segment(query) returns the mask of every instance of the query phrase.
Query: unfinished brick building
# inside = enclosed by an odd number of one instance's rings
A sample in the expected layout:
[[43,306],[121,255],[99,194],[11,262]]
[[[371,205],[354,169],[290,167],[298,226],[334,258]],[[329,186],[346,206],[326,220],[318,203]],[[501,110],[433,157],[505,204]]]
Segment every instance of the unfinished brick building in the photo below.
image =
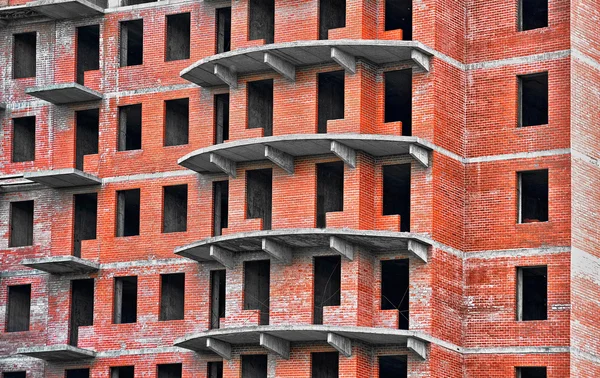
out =
[[4,378],[157,377],[161,378],[504,377],[534,378],[600,377],[600,194],[600,99],[600,7],[597,0],[168,0],[0,0],[0,236],[0,371]]

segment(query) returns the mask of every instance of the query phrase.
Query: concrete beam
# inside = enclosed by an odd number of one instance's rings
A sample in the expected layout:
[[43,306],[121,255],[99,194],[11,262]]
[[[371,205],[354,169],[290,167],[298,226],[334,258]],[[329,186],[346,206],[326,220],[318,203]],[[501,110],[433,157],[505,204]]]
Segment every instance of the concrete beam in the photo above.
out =
[[270,53],[266,52],[264,55],[264,63],[280,74],[285,77],[289,80],[293,82],[295,81],[295,66],[292,64]]
[[428,72],[430,71],[430,57],[418,50],[411,50],[411,58],[419,67]]
[[327,333],[327,343],[333,347],[341,353],[346,357],[351,357],[352,354],[351,341],[350,339],[333,333]]
[[220,263],[226,267],[230,269],[234,269],[234,257],[232,252],[214,245],[210,247],[209,255],[216,261]]
[[337,156],[341,159],[349,166],[352,168],[356,168],[356,151],[353,149],[339,142],[335,141],[331,141],[330,150]]
[[352,73],[352,74],[356,73],[356,58],[352,55],[345,52],[335,47],[331,47],[331,58],[348,72]]
[[419,356],[422,360],[426,360],[427,358],[427,346],[425,342],[421,340],[415,338],[409,337],[407,340],[407,348],[412,351]]
[[227,174],[232,178],[236,178],[236,163],[233,161],[224,157],[214,153],[210,153],[209,159],[210,163],[214,164],[217,167],[222,171]]
[[238,87],[237,80],[237,74],[226,67],[219,64],[214,64],[214,75],[227,84],[231,88],[235,89]]
[[270,335],[269,334],[261,333],[259,337],[260,339],[259,344],[266,349],[280,356],[285,359],[290,359],[290,342],[281,338]]
[[290,174],[294,174],[294,157],[284,152],[272,147],[267,145],[265,148],[264,154],[266,158]]
[[262,238],[262,250],[269,255],[279,261],[287,265],[291,264],[292,258],[292,248],[289,247],[282,244],[266,238]]
[[349,259],[349,260],[353,260],[354,253],[355,249],[354,245],[348,242],[347,241],[336,236],[330,236],[330,249],[335,252]]
[[231,346],[229,343],[225,342],[212,338],[206,338],[206,348],[217,354],[226,360],[231,360]]
[[419,162],[419,163],[425,167],[429,167],[429,151],[426,149],[420,146],[415,144],[411,144],[409,147],[409,154]]
[[409,240],[408,243],[408,250],[415,255],[424,262],[427,263],[428,259],[428,245],[425,244],[415,240]]

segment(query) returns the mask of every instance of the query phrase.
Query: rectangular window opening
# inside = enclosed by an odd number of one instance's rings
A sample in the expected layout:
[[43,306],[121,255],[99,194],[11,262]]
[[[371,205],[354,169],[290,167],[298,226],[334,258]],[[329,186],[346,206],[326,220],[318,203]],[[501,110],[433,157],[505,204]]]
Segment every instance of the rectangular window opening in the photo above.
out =
[[33,245],[34,211],[34,201],[22,201],[18,202],[14,202],[10,203],[10,240],[9,247],[16,247],[29,246]]
[[216,49],[216,53],[221,53],[225,52],[230,51],[231,47],[231,7],[225,7],[216,9],[216,26],[217,34]]
[[399,329],[409,330],[409,301],[410,297],[409,288],[409,259],[403,259],[401,260],[385,260],[381,262],[381,310],[398,310],[399,314]]
[[208,378],[223,378],[223,362],[221,361],[209,361],[207,365],[208,370],[207,377]]
[[213,183],[213,236],[221,236],[223,229],[228,227],[228,203],[229,185],[228,181],[219,181]]
[[162,364],[157,366],[158,374],[157,373],[157,378],[181,378],[182,376],[182,364],[178,363],[176,364]]
[[219,144],[229,140],[229,102],[230,98],[228,93],[224,94],[219,94],[214,96],[215,112],[215,138],[214,143]]
[[403,164],[383,166],[383,215],[400,215],[400,228],[402,232],[410,232],[410,226],[411,176],[411,163]]
[[36,128],[36,116],[28,116],[30,117],[13,118],[13,130],[12,153],[12,162],[20,162],[35,161],[35,150],[36,138],[35,134]]
[[323,324],[323,315],[324,307],[329,306],[340,306],[341,290],[341,256],[324,256],[314,258],[314,298],[313,324]]
[[247,219],[263,219],[263,230],[267,230],[271,229],[272,198],[272,169],[261,169],[259,170],[251,170],[246,172],[246,197]]
[[100,25],[90,25],[77,28],[77,83],[84,85],[85,73],[87,71],[98,70],[100,62]]
[[140,227],[140,189],[132,189],[130,190],[117,191],[117,228],[116,236],[121,237],[134,236],[139,235]]
[[535,74],[518,76],[519,86],[519,112],[520,118],[519,126],[524,127],[542,125],[548,124],[548,113],[549,109],[548,90],[548,72]]
[[547,376],[547,368],[545,367],[519,367],[515,370],[517,370],[517,378],[546,378]]
[[119,124],[118,147],[118,151],[128,151],[141,149],[142,145],[142,105],[139,104],[124,106],[119,107]]
[[97,229],[97,193],[86,193],[84,194],[78,194],[74,195],[74,202],[75,206],[74,217],[74,251],[73,255],[77,257],[81,257],[81,240],[92,240],[96,239]]
[[184,13],[180,14],[170,15],[166,16],[167,29],[166,46],[166,61],[170,61],[181,60],[190,58],[190,36],[191,24],[190,13]]
[[26,378],[26,371],[22,371],[18,372],[5,372],[2,374],[3,378]]
[[111,367],[110,370],[110,378],[134,378],[134,366],[123,366],[119,367]]
[[385,81],[385,122],[402,122],[402,136],[412,136],[412,69],[405,70],[389,71],[384,73]]
[[521,267],[517,268],[517,321],[547,320],[547,288],[548,284],[547,267]]
[[36,65],[37,61],[36,52],[36,44],[37,36],[36,32],[30,32],[28,33],[15,34],[13,40],[14,43],[13,48],[13,78],[16,79],[34,77],[36,76]]
[[267,378],[267,355],[241,355],[242,363],[242,378]]
[[81,326],[89,326],[93,325],[94,297],[94,279],[71,280],[71,303],[70,326],[69,344],[76,347],[78,343],[78,328]]
[[248,129],[263,128],[265,137],[273,135],[273,82],[272,78],[267,80],[263,80],[250,82],[247,84],[248,92],[248,108],[247,115]]
[[379,356],[379,378],[408,378],[407,363],[407,355],[399,355],[397,356]]
[[212,330],[220,328],[220,319],[225,317],[226,297],[226,270],[216,270],[210,272],[211,287],[210,289],[211,301],[210,305],[211,321],[210,325]]
[[175,186],[168,186],[163,188],[163,233],[179,232],[183,232],[187,231],[188,185],[177,185]]
[[344,166],[343,162],[334,162],[330,163],[325,163],[317,164],[317,228],[326,228],[326,213],[333,212],[343,211],[344,183]]
[[548,25],[548,0],[520,0],[519,5],[519,30],[524,31],[547,27]]
[[7,311],[6,332],[18,332],[29,331],[30,323],[31,293],[31,284],[24,285],[8,286],[8,298]]
[[180,320],[184,319],[185,278],[185,273],[178,273],[174,274],[161,274],[161,291],[160,314],[159,321]]
[[519,198],[519,223],[529,223],[544,222],[548,221],[548,205],[549,195],[548,170],[538,170],[534,171],[518,172]]
[[311,353],[311,378],[339,378],[339,352],[322,352],[320,353]]
[[269,325],[270,279],[270,260],[262,260],[260,261],[248,261],[244,263],[244,310],[260,310],[260,325]]
[[89,109],[91,110],[76,111],[76,160],[75,165],[76,169],[83,170],[84,168],[84,156],[89,155],[98,154],[99,130],[99,109]]
[[403,40],[412,40],[412,0],[385,0],[385,31],[396,30],[401,29],[403,34]]
[[249,31],[249,40],[255,40],[264,39],[266,44],[274,43],[275,4],[275,0],[249,0],[249,22],[250,26]]
[[90,376],[90,371],[87,367],[83,369],[70,369],[65,371],[65,378],[89,378]]
[[165,101],[165,127],[164,146],[172,146],[188,144],[189,134],[189,98],[179,99]]
[[126,21],[120,22],[120,63],[121,67],[134,66],[143,64],[143,19],[137,19],[139,20]]
[[342,28],[346,26],[346,0],[319,0],[319,39],[324,40],[328,39],[328,31],[332,29]]
[[344,119],[344,104],[345,98],[344,89],[345,75],[344,71],[336,71],[332,72],[318,73],[318,133],[327,133],[327,121],[335,119]]
[[127,277],[115,277],[114,282],[114,294],[113,323],[118,324],[135,323],[137,320],[137,286],[138,281],[137,276],[129,276]]

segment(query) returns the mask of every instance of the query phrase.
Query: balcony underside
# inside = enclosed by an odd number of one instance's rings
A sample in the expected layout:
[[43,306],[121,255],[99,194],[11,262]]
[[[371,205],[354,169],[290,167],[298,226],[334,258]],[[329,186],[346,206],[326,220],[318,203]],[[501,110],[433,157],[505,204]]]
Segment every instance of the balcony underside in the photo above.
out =
[[57,188],[74,187],[96,185],[101,184],[101,180],[97,177],[73,168],[66,168],[64,169],[48,170],[42,171],[28,172],[23,175],[24,179],[39,183],[52,188]]
[[97,101],[102,99],[102,94],[98,92],[76,83],[68,83],[64,84],[60,84],[43,86],[32,87],[25,90],[26,94],[33,96],[57,105],[62,105],[69,104],[92,101]]
[[20,264],[25,266],[52,274],[92,273],[100,269],[97,263],[89,261],[73,256],[56,256],[52,257],[31,259],[24,259]]
[[268,71],[278,72],[290,80],[295,80],[295,69],[299,67],[331,63],[337,63],[349,72],[355,72],[356,58],[364,59],[378,65],[404,61],[412,61],[414,65],[428,71],[429,67],[430,52],[420,43],[412,41],[359,40],[321,40],[317,41],[305,41],[270,44],[257,47],[245,48],[210,56],[199,61],[181,72],[181,77],[203,87],[210,87],[224,85],[237,87],[237,76]]
[[102,6],[97,5],[92,2],[84,0],[41,0],[32,2],[22,5],[10,6],[0,8],[0,26],[2,26],[2,22],[8,22],[35,17],[48,17],[52,19],[73,19],[97,16],[104,14],[104,10]]
[[95,357],[95,352],[90,350],[80,348],[69,345],[54,345],[52,346],[31,347],[19,348],[17,352],[19,354],[25,355],[47,361],[57,361],[68,362],[72,361],[90,359]]

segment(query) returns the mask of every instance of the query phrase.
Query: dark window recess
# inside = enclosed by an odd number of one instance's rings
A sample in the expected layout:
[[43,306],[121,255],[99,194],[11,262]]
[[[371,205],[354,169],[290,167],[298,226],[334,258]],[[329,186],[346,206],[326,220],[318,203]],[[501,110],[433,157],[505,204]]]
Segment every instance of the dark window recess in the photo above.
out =
[[547,320],[547,267],[518,267],[517,272],[517,320],[521,321],[542,320]]
[[222,230],[228,227],[228,196],[229,188],[228,181],[219,181],[213,183],[213,236],[218,236],[222,235]]
[[126,21],[120,23],[121,30],[120,31],[120,63],[121,67],[140,65],[143,64],[143,19]]
[[188,185],[178,185],[176,186],[168,186],[163,188],[163,197],[164,201],[163,206],[163,233],[180,232],[185,232],[187,229],[187,212],[188,190]]
[[113,301],[114,305],[113,314],[113,323],[116,324],[135,323],[137,320],[137,276],[130,276],[128,277],[116,277],[114,280],[114,296]]
[[409,260],[404,259],[402,260],[386,260],[381,262],[381,310],[399,310],[399,329],[409,329]]
[[518,367],[517,370],[517,378],[546,378],[547,376],[547,368],[545,367]]
[[410,193],[411,189],[411,164],[400,164],[394,165],[383,166],[383,215],[400,215],[401,231],[406,232],[410,231],[410,205],[411,197]]
[[385,122],[402,122],[402,135],[407,136],[412,136],[412,69],[389,71],[384,73],[385,79]]
[[317,164],[317,228],[326,228],[326,213],[330,212],[343,211],[344,167],[343,162],[333,162],[331,163],[325,163]]
[[13,49],[13,78],[15,79],[32,77],[36,77],[36,65],[37,61],[36,52],[36,42],[37,36],[35,32],[31,32],[29,33],[15,34],[13,41],[14,42]]
[[14,202],[10,203],[10,242],[9,247],[14,247],[29,246],[33,245],[33,229],[34,207],[34,201],[22,201],[20,202]]
[[260,170],[251,170],[246,172],[246,197],[247,219],[255,219],[259,218],[263,220],[263,230],[267,230],[271,229],[272,197],[272,169],[262,169]]
[[323,352],[321,353],[311,353],[311,378],[339,378],[339,352]]
[[524,127],[529,126],[543,125],[548,124],[548,72],[536,74],[519,76],[519,98],[520,126]]
[[207,365],[208,370],[207,374],[207,378],[223,378],[223,362],[221,361],[209,361]]
[[324,40],[328,39],[328,31],[331,29],[342,28],[346,26],[346,0],[320,0],[319,5],[319,39]]
[[157,366],[157,378],[181,378],[182,374],[182,364],[162,364]]
[[270,287],[270,260],[262,260],[260,261],[248,261],[244,263],[244,310],[260,310],[260,325],[269,325]]
[[344,92],[344,87],[345,75],[344,71],[336,71],[332,72],[318,73],[318,133],[327,133],[327,121],[334,119],[344,119],[344,103],[345,99]]
[[83,279],[79,280],[71,280],[71,303],[70,326],[69,344],[73,346],[77,346],[78,340],[78,328],[81,326],[89,326],[93,325],[94,297],[94,279]]
[[327,256],[323,257],[314,257],[314,301],[313,324],[323,324],[323,310],[325,306],[340,306],[341,290],[341,260],[340,256]]
[[225,317],[226,297],[226,270],[217,270],[210,272],[211,287],[210,288],[211,301],[210,305],[211,321],[210,325],[212,330],[220,328],[220,319]]
[[[26,372],[24,371],[20,371],[22,372],[4,372],[2,375],[3,378],[26,378]],[[210,378],[212,378],[211,376]]]
[[403,33],[403,40],[412,40],[412,0],[385,0],[385,31],[401,29]]
[[184,319],[184,308],[185,286],[185,273],[177,273],[175,274],[165,274],[161,275],[161,293],[160,312],[159,321],[180,320]]
[[249,40],[255,40],[264,39],[267,44],[274,43],[275,0],[249,0],[249,20],[250,24],[249,35],[250,33]]
[[190,59],[190,27],[191,23],[190,18],[190,13],[184,13],[182,14],[170,15],[166,17],[167,28],[166,55],[166,61],[172,61],[186,59]]
[[548,221],[548,201],[549,197],[548,170],[537,170],[518,173],[519,183],[519,202],[520,206],[519,213],[519,223],[524,223],[543,222]]
[[520,0],[519,7],[519,30],[523,31],[547,27],[548,25],[548,0]]
[[90,370],[86,368],[84,369],[70,369],[65,371],[65,378],[89,378],[90,376]]
[[141,149],[142,143],[142,104],[134,104],[136,105],[131,105],[119,107],[119,124],[118,147],[118,151],[125,151]]
[[216,53],[220,53],[230,51],[231,47],[231,7],[225,7],[216,9],[216,33],[217,37],[216,42]]
[[8,292],[7,319],[6,324],[6,332],[20,332],[29,330],[30,322],[31,292],[31,285],[8,286]]
[[408,378],[407,367],[407,356],[403,355],[397,356],[379,356],[379,378]]
[[116,236],[119,237],[134,236],[139,235],[140,223],[140,189],[130,189],[132,190],[117,191],[117,222]]
[[35,161],[35,145],[36,139],[35,135],[36,117],[31,115],[30,117],[14,118],[13,123],[12,160],[14,162],[18,162]]
[[110,370],[111,373],[110,378],[134,378],[134,366],[122,366],[120,367],[111,367]]
[[271,79],[251,82],[247,83],[248,93],[248,108],[247,115],[248,127],[249,129],[260,128],[264,128],[264,136],[272,136],[273,130],[273,80]]
[[220,144],[229,139],[229,93],[225,94],[219,94],[214,96],[215,112],[215,137],[214,144]]
[[189,132],[189,98],[183,99],[171,100],[165,101],[165,127],[164,146],[170,146],[183,145],[188,144]]
[[267,378],[267,355],[241,355],[242,363],[242,378]]
[[83,170],[84,166],[84,155],[98,154],[99,128],[99,109],[89,109],[91,110],[76,111],[76,160],[75,165],[76,169]]
[[100,49],[100,29],[99,25],[90,25],[90,26],[77,27],[77,83],[84,85],[84,74],[86,71],[99,70]]
[[77,257],[81,257],[81,240],[92,240],[96,239],[97,227],[97,193],[87,193],[74,195],[74,203],[75,207],[74,216],[74,248],[73,255]]
[[156,2],[159,0],[122,0],[122,2],[121,6],[129,6],[142,4]]

